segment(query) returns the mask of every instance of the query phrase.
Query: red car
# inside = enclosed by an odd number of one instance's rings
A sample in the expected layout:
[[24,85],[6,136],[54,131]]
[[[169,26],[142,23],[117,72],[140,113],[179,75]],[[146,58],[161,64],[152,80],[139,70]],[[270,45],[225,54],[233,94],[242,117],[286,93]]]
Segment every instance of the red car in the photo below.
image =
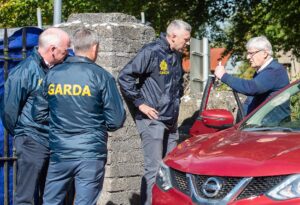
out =
[[177,146],[161,163],[153,190],[153,205],[270,205],[300,205],[300,80],[283,89],[240,122],[230,128],[217,132],[216,131],[233,124],[233,115],[225,110],[202,110],[200,119],[203,127],[206,127],[209,134],[204,134],[191,137]]

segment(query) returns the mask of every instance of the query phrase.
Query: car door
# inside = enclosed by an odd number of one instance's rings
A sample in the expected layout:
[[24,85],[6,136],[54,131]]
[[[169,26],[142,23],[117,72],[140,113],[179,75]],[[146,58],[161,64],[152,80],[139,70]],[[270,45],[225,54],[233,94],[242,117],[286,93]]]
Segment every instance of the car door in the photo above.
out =
[[194,136],[197,135],[217,132],[232,126],[235,123],[237,123],[242,120],[244,116],[242,106],[240,99],[238,95],[235,91],[232,91],[233,96],[238,109],[236,119],[233,115],[232,111],[223,108],[221,109],[217,108],[211,109],[208,108],[209,99],[211,96],[212,90],[217,87],[217,82],[214,75],[209,75],[203,94],[201,103],[198,115],[195,121],[189,131],[190,136]]

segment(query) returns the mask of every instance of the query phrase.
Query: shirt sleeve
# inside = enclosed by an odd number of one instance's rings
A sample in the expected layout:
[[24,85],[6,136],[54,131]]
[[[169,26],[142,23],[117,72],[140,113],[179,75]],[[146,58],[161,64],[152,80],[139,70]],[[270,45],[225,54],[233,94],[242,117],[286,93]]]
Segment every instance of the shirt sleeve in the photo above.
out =
[[232,76],[232,75],[225,73],[221,79],[221,81],[228,85],[230,87],[234,90],[238,92],[248,96],[252,96],[264,93],[274,88],[276,81],[277,77],[275,73],[273,73],[269,70],[266,70],[254,77],[253,79],[249,80],[236,77]]
[[18,67],[16,67],[10,74],[7,79],[5,83],[5,87],[3,103],[4,104],[3,119],[3,123],[6,129],[12,134],[14,134],[14,129],[17,123],[19,115],[20,115],[25,104],[28,96],[31,91],[29,79],[30,79],[30,74],[26,69],[22,69]]

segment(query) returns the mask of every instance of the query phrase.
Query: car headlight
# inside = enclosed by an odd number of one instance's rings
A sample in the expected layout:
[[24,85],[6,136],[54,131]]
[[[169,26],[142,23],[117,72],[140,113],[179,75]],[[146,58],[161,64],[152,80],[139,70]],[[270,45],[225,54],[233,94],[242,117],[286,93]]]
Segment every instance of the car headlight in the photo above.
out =
[[300,174],[295,174],[297,175],[292,175],[286,179],[281,183],[268,192],[267,195],[269,197],[276,200],[286,200],[294,198],[299,198],[300,196]]
[[170,171],[169,167],[167,166],[162,162],[161,161],[156,177],[156,183],[159,188],[164,191],[167,191],[173,187],[171,182]]

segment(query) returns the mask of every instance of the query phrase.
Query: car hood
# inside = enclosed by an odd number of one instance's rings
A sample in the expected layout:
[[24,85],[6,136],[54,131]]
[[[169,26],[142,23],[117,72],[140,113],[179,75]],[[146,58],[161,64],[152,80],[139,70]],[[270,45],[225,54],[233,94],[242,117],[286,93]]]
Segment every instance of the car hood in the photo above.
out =
[[267,176],[300,173],[300,133],[288,132],[265,132],[261,131],[257,132],[241,131],[234,128],[231,128],[224,131],[213,134],[197,136],[189,139],[178,145],[164,160],[167,165],[181,171],[195,174],[223,176]]

